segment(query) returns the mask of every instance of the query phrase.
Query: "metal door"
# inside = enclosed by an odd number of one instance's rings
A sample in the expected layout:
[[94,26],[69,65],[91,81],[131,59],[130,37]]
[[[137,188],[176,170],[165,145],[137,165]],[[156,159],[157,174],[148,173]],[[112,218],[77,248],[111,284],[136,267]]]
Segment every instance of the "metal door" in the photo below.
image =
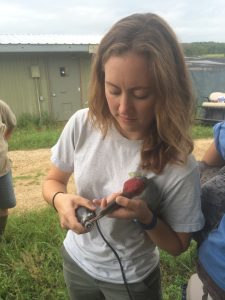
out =
[[48,61],[49,72],[50,88],[51,99],[52,109],[53,118],[58,121],[64,121],[68,120],[73,113],[82,107],[80,96],[80,73],[78,59],[71,56],[55,55],[50,57]]

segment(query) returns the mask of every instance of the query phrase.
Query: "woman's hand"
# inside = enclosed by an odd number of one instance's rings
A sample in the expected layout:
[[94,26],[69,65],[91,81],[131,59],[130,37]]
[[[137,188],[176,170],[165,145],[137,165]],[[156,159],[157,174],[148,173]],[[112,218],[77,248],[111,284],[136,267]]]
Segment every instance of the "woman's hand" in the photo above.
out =
[[94,199],[93,202],[96,205],[100,206],[101,209],[105,208],[111,201],[117,201],[115,202],[121,206],[113,212],[106,216],[110,217],[122,219],[136,219],[142,223],[147,224],[151,222],[152,217],[152,213],[145,202],[143,200],[139,199],[129,199],[120,195],[123,193],[114,193],[105,198],[99,199]]
[[[112,213],[106,216],[121,219],[136,219],[140,222],[144,224],[150,224],[152,220],[153,214],[152,212],[144,201],[140,199],[129,199],[120,195],[123,193],[114,193],[105,198],[97,200],[93,200],[94,204],[99,206],[103,209],[112,201],[116,201],[121,207],[116,210]],[[147,230],[146,233],[155,245],[172,255],[176,256],[179,255],[186,250],[189,245],[190,241],[191,233],[184,233],[174,232],[170,226],[157,216],[157,224],[153,230]]]
[[[87,208],[93,211],[96,209],[91,201],[78,195],[66,193],[67,189],[66,189],[71,173],[64,172],[55,166],[53,164],[50,169],[48,174],[43,183],[42,190],[44,199],[51,205],[53,205],[53,197],[54,199],[54,205],[58,212],[60,221],[61,227],[65,229],[70,229],[77,233],[77,234],[86,233],[87,231],[79,222],[76,216],[76,211],[78,207],[82,206]],[[57,195],[55,193],[58,191]]]
[[78,234],[80,234],[88,232],[82,225],[78,220],[76,216],[76,210],[80,207],[82,206],[93,211],[96,209],[92,202],[85,198],[83,198],[77,195],[64,193],[60,193],[55,196],[55,201],[54,203],[59,215],[60,223],[62,228],[66,229],[70,229],[77,233]]

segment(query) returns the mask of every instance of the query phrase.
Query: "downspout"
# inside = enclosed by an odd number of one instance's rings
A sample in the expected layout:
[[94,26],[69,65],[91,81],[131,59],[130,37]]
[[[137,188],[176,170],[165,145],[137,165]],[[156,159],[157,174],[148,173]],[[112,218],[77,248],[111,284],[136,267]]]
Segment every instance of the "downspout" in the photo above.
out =
[[81,60],[80,55],[78,59],[79,65],[79,82],[80,88],[79,86],[80,98],[80,103],[82,109],[83,107],[83,92],[82,83],[82,79],[81,64]]
[[38,108],[40,120],[41,120],[42,116],[41,109],[40,99],[39,88],[38,83],[38,79],[37,77],[33,78],[35,79],[35,85],[36,93]]

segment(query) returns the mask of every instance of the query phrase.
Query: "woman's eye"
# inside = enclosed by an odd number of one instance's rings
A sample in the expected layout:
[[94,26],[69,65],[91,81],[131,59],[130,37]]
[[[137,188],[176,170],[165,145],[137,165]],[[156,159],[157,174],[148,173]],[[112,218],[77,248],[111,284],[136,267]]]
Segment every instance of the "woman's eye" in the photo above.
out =
[[143,93],[145,94],[138,93],[133,95],[135,96],[134,97],[138,99],[145,99],[149,97],[149,93]]
[[133,90],[133,96],[138,99],[145,99],[149,97],[150,93],[149,89],[136,89],[138,90]]
[[120,91],[118,90],[109,90],[109,93],[112,95],[119,95],[120,93]]

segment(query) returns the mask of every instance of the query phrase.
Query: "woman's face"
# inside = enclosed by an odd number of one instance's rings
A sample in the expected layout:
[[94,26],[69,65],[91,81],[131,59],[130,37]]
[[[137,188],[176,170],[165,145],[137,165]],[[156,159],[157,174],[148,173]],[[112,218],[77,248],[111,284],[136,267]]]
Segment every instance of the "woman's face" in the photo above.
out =
[[105,92],[110,112],[119,126],[119,129],[123,135],[129,139],[136,139],[134,140],[143,139],[148,134],[151,124],[154,118],[154,101],[152,93],[151,80],[151,75],[149,69],[149,63],[145,56],[136,54],[131,52],[128,52],[121,56],[112,56],[105,62]]

